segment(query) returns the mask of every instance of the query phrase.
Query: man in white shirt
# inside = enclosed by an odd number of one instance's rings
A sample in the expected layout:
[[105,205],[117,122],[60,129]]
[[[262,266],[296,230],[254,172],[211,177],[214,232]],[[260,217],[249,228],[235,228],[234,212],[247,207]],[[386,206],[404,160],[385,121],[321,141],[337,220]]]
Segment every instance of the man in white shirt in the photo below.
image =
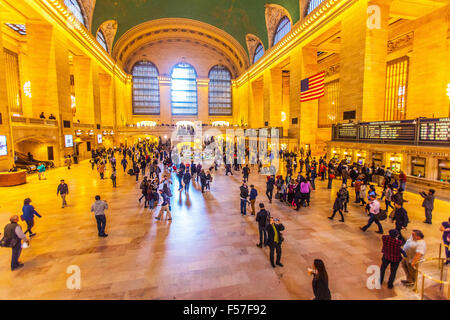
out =
[[407,286],[413,286],[417,278],[417,270],[418,264],[424,261],[424,256],[426,252],[426,244],[424,240],[424,234],[419,230],[413,230],[410,238],[406,242],[403,247],[403,251],[406,253],[406,257],[402,261],[402,267],[406,275],[407,279],[402,281],[403,284]]
[[372,224],[373,223],[377,224],[378,228],[378,229],[377,233],[382,234],[383,234],[383,228],[380,222],[379,221],[377,216],[380,212],[380,204],[377,199],[376,201],[376,196],[374,195],[370,195],[369,200],[369,211],[368,213],[369,217],[368,224],[365,226],[360,228],[361,230],[365,232]]

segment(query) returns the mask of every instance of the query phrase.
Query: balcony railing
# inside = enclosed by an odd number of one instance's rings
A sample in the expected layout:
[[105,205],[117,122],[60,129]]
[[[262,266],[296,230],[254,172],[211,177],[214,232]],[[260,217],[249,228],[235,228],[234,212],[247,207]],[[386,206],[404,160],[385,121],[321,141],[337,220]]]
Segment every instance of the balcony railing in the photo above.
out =
[[11,118],[11,122],[14,124],[34,125],[39,125],[53,127],[57,127],[57,122],[56,120],[46,119],[35,118],[19,117],[14,116],[12,117]]

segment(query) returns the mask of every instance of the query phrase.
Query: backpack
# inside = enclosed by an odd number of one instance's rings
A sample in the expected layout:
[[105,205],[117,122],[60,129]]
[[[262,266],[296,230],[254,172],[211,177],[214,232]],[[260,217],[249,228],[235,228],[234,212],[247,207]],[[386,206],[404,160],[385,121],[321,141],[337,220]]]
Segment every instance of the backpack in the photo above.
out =
[[5,227],[4,237],[0,240],[0,247],[12,248],[13,247],[17,244],[17,240],[19,239],[12,237],[7,237],[7,229],[10,228],[11,228],[11,224],[10,224]]
[[140,185],[140,189],[142,190],[145,189],[145,180],[143,180]]
[[265,226],[269,225],[270,223],[270,211],[267,211],[266,209],[266,217]]

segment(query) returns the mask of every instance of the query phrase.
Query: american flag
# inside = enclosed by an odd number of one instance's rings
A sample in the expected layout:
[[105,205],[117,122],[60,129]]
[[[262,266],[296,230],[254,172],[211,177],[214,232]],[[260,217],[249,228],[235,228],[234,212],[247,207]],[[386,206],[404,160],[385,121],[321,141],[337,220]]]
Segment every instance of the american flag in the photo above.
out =
[[301,102],[305,102],[313,100],[318,99],[324,96],[325,92],[325,88],[324,81],[325,71],[315,75],[301,81]]

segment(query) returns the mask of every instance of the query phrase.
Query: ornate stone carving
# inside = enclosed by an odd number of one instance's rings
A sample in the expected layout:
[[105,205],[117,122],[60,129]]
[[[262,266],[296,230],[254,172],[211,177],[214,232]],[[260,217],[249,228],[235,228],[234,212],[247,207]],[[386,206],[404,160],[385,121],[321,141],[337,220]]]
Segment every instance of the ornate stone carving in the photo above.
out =
[[325,77],[329,77],[336,74],[340,72],[340,64],[336,64],[329,67],[325,70]]
[[102,32],[105,37],[109,52],[112,52],[112,48],[115,36],[117,31],[118,25],[116,20],[109,20],[102,23],[99,28]]
[[250,61],[252,64],[253,60],[254,54],[257,47],[260,43],[263,45],[261,40],[255,35],[251,34],[247,34],[246,37],[246,42],[248,50]]
[[92,26],[93,13],[94,11],[96,0],[81,0],[79,1],[83,11],[83,15],[85,19],[86,23],[86,28],[90,31],[92,32],[91,28]]
[[281,19],[285,16],[289,19],[292,26],[292,20],[289,13],[286,9],[279,5],[271,4],[265,4],[265,16],[268,38],[269,47],[270,49],[273,45],[274,36],[279,23]]
[[413,44],[414,36],[414,32],[410,32],[406,34],[405,34],[393,39],[388,41],[387,50],[388,48],[388,54],[398,50],[409,46]]

